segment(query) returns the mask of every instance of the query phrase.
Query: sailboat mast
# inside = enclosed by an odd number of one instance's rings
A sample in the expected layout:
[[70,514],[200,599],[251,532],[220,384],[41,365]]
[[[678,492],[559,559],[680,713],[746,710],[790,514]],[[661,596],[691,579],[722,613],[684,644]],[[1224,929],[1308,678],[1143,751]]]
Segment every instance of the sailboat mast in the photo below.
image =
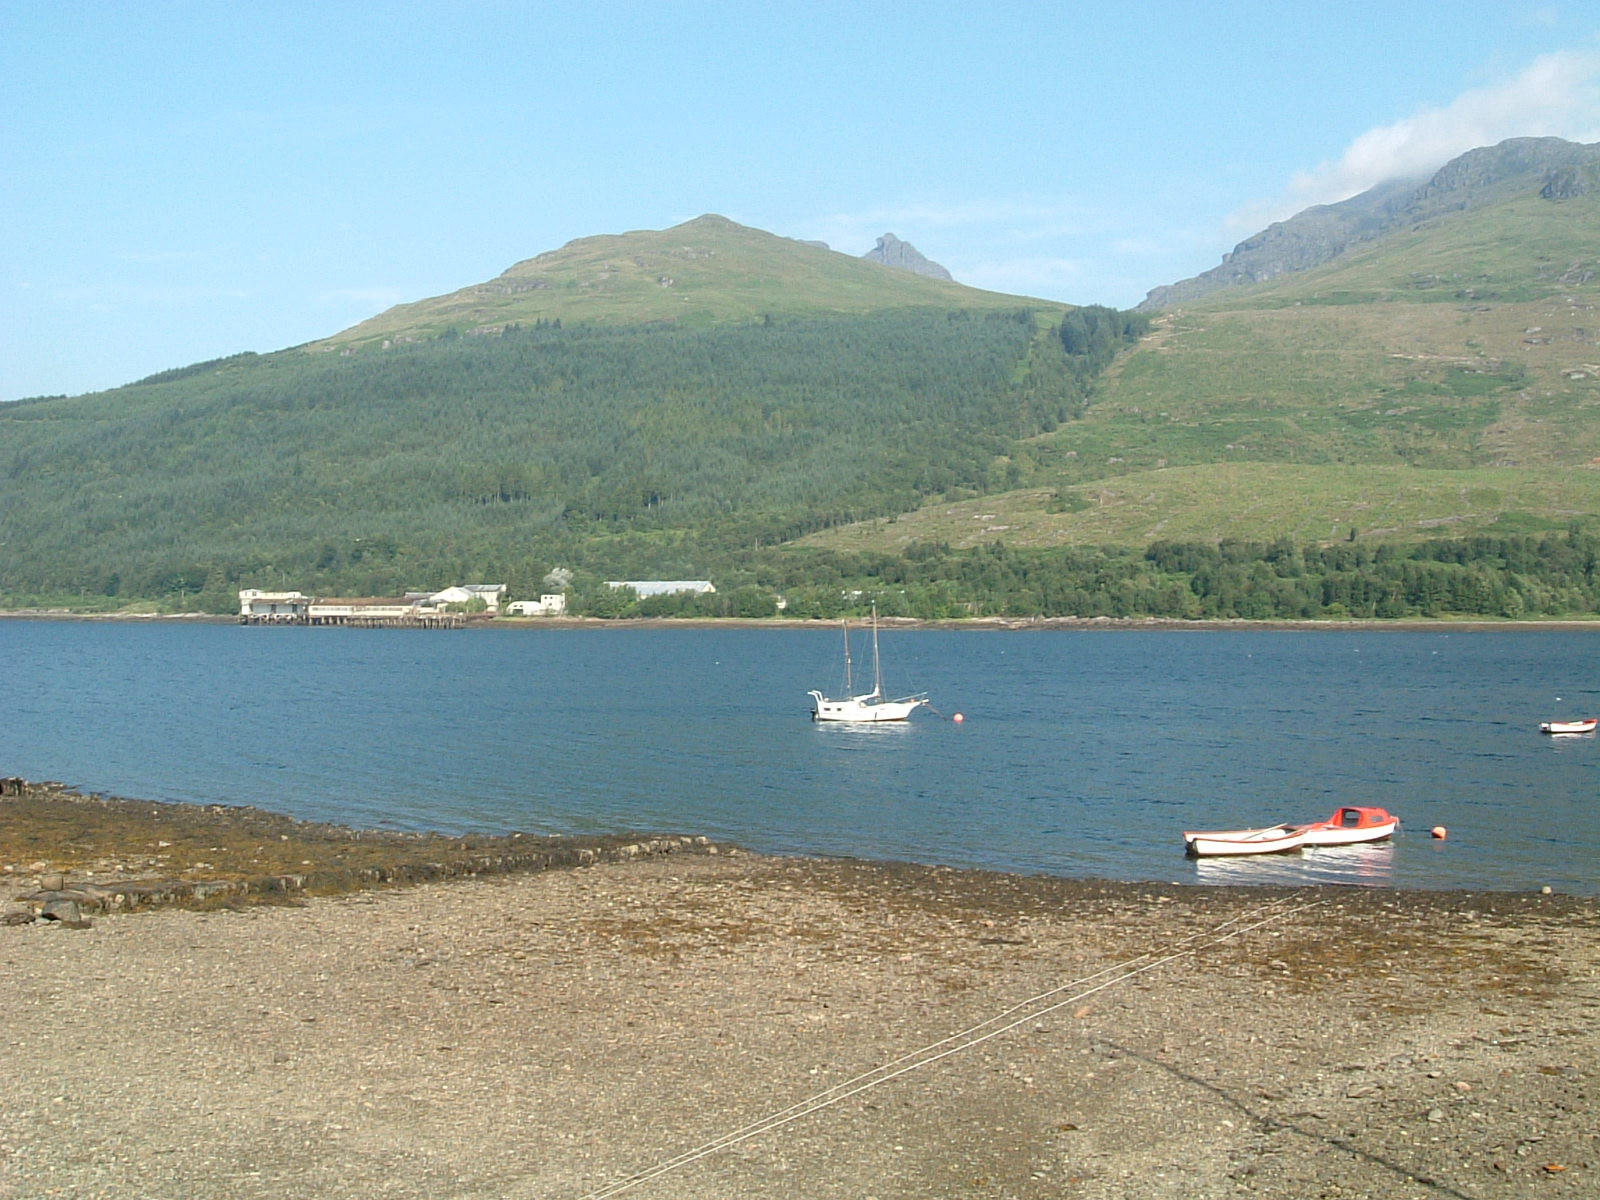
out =
[[848,697],[853,695],[853,677],[849,635],[848,620],[843,623],[845,682],[844,696]]
[[874,686],[873,696],[882,696],[883,692],[878,642],[878,622],[875,602],[872,609],[873,652]]

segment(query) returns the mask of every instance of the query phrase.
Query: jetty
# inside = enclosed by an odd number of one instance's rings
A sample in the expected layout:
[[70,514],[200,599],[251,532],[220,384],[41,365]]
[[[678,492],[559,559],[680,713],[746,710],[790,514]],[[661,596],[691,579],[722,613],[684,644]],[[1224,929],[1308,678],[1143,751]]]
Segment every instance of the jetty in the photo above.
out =
[[[297,591],[266,591],[258,589],[245,589],[240,592],[239,623],[247,625],[285,625],[384,628],[459,629],[466,624],[465,602],[457,600],[454,593],[467,589],[449,589],[443,593],[412,593],[396,598],[316,598]],[[486,603],[481,607],[493,612],[499,605]]]

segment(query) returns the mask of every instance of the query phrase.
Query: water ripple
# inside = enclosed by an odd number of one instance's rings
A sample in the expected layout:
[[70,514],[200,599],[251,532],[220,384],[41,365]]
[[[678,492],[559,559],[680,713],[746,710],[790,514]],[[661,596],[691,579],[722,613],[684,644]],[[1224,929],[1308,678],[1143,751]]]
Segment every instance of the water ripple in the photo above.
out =
[[[894,685],[929,689],[942,713],[964,712],[962,725],[923,711],[902,727],[812,725],[804,693],[838,676],[836,629],[409,631],[245,629],[236,626],[0,621],[8,690],[0,741],[5,771],[148,799],[259,805],[317,819],[393,828],[548,832],[665,829],[704,833],[765,850],[891,858],[1036,872],[1138,879],[1600,890],[1596,739],[1541,737],[1539,721],[1600,709],[1600,693],[1585,688],[1594,636],[1581,633],[997,632],[887,631],[883,639]],[[1183,859],[1180,830],[1319,818],[1347,802],[1382,804],[1401,815],[1409,832],[1390,845],[1227,863]],[[1425,836],[1434,824],[1450,827],[1445,843]]]

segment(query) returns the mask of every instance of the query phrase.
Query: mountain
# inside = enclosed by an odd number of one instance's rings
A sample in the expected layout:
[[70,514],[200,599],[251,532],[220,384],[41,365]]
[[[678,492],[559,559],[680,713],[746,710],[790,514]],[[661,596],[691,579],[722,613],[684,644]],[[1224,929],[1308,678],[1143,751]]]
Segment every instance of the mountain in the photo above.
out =
[[[886,615],[1052,614],[1238,617],[1600,613],[1600,175],[1587,151],[1534,143],[1466,156],[1418,189],[1365,200],[1371,221],[1412,214],[1380,235],[1347,238],[1327,261],[1216,289],[1152,316],[990,294],[707,217],[667,230],[579,240],[469,289],[400,307],[312,346],[184,366],[107,393],[0,405],[0,604],[227,609],[240,586],[373,596],[483,580],[535,595],[552,569],[570,571],[575,612],[770,614],[780,593],[791,615],[834,616],[869,596]],[[606,578],[713,578],[719,593],[700,608],[619,600]]]
[[1069,349],[1059,334],[1066,306],[965,288],[705,216],[670,230],[583,239],[516,265],[492,282],[399,307],[314,345],[187,366],[109,392],[0,405],[0,601],[111,606],[146,600],[224,609],[244,585],[370,596],[488,579],[534,595],[552,568],[573,569],[583,587],[608,577],[738,578],[753,551],[834,523],[904,513],[934,498],[971,494],[1016,480],[1010,450],[1081,412],[1090,380],[1133,326]]
[[1151,290],[1139,308],[1155,312],[1188,303],[1224,288],[1259,283],[1326,264],[1356,247],[1520,195],[1549,192],[1546,198],[1571,198],[1591,186],[1600,165],[1600,144],[1576,144],[1555,137],[1510,139],[1492,147],[1474,149],[1452,160],[1426,180],[1390,181],[1337,204],[1312,207],[1239,243],[1220,265],[1193,278]]
[[438,297],[400,305],[314,345],[312,349],[344,351],[435,338],[447,332],[462,334],[494,333],[511,326],[557,321],[622,325],[665,321],[695,325],[758,320],[765,316],[805,313],[865,313],[914,308],[1004,308],[1016,306],[1019,298],[965,287],[948,279],[889,268],[882,262],[835,252],[820,244],[785,238],[709,214],[664,230],[585,237],[512,266],[497,278]]
[[952,277],[946,268],[926,258],[912,245],[899,239],[892,233],[886,233],[878,239],[874,248],[861,257],[865,259],[924,276],[951,282]]

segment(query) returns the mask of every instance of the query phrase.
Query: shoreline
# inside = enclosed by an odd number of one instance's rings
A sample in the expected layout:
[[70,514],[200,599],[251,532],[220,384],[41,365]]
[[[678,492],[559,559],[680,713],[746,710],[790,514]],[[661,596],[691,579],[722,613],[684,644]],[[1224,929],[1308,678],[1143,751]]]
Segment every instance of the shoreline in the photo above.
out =
[[584,836],[461,834],[365,829],[302,819],[257,807],[146,801],[82,791],[54,781],[32,782],[14,777],[0,780],[0,919],[20,924],[22,917],[78,922],[99,915],[175,907],[218,908],[280,903],[316,896],[343,895],[473,877],[500,877],[678,854],[717,854],[725,849],[704,837],[670,833],[619,832]]
[[1375,907],[1398,901],[1416,909],[1503,908],[1534,901],[1553,911],[1600,906],[1600,894],[1539,889],[1376,887],[1334,884],[1214,883],[1056,875],[837,856],[768,854],[684,832],[626,831],[592,835],[540,835],[361,829],[248,806],[147,801],[87,792],[53,781],[32,782],[13,777],[0,781],[0,920],[78,919],[172,907],[211,908],[277,904],[309,897],[350,895],[471,878],[501,879],[602,864],[663,858],[741,856],[812,865],[843,864],[866,870],[932,872],[1011,885],[1130,897],[1156,890],[1200,896],[1296,893],[1369,897]]
[[[1082,617],[982,617],[947,619],[879,616],[879,627],[974,632],[1128,631],[1261,632],[1290,631],[1329,632],[1600,632],[1600,616],[1585,618],[1492,621],[1478,618],[1275,620]],[[633,617],[629,618],[565,617],[497,617],[489,619],[467,619],[466,630],[698,629],[745,628],[780,630],[834,628],[844,618]],[[60,609],[0,609],[0,621],[65,621],[141,623],[240,624],[237,616],[197,613],[94,613]]]

